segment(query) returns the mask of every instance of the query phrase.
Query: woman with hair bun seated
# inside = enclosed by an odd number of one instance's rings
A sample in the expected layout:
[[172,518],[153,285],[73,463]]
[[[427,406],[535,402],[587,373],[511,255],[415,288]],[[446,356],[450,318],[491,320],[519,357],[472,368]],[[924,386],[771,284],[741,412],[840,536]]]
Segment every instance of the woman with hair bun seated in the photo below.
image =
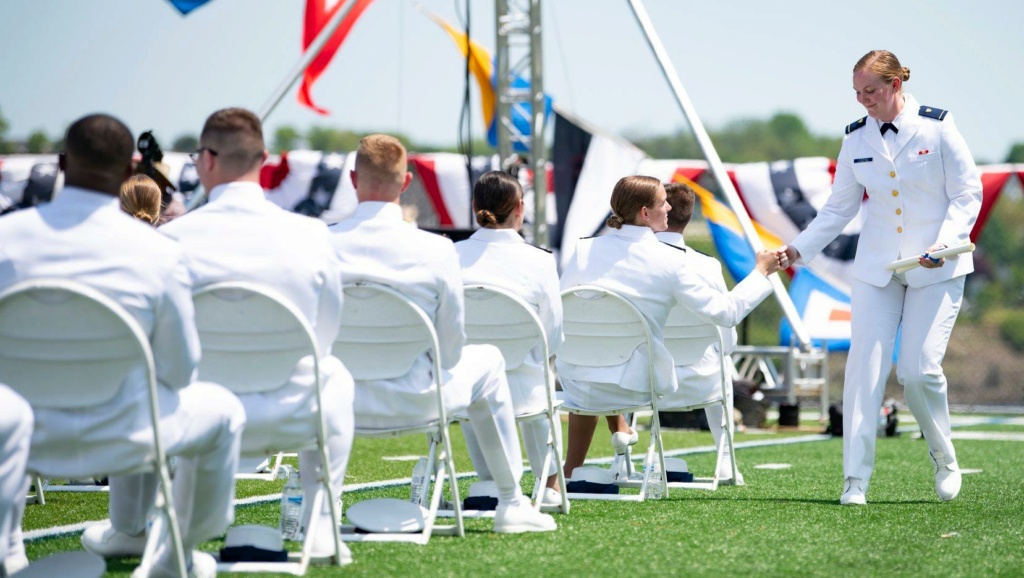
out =
[[[562,291],[581,285],[595,285],[614,292],[630,301],[647,319],[652,333],[656,392],[660,396],[675,392],[678,388],[673,359],[663,343],[663,329],[670,310],[678,303],[710,322],[725,327],[735,326],[773,290],[767,277],[780,269],[780,256],[765,250],[757,254],[755,270],[727,294],[712,288],[688,264],[686,249],[660,242],[653,233],[667,230],[669,206],[664,187],[658,179],[646,176],[628,176],[619,180],[611,195],[612,214],[605,223],[612,229],[607,235],[579,240],[561,279]],[[596,411],[650,403],[647,348],[638,347],[624,364],[607,367],[579,366],[555,360],[565,397],[574,405]],[[569,478],[575,468],[583,465],[598,421],[597,417],[570,414],[564,475]],[[614,451],[622,455],[638,439],[622,415],[607,417]]]
[[[554,354],[562,341],[562,314],[558,274],[553,256],[549,251],[528,244],[518,233],[524,218],[523,192],[518,180],[504,172],[492,171],[481,176],[474,188],[473,201],[477,221],[482,227],[469,238],[455,244],[460,260],[464,284],[482,284],[495,286],[513,293],[531,305],[544,326],[550,352]],[[528,355],[523,364],[506,372],[516,415],[542,410],[547,404],[543,366],[550,361],[544,358],[540,347],[536,347]],[[537,420],[520,424],[525,447],[534,475],[539,476],[544,465],[550,428],[547,421]],[[552,473],[546,480],[546,488],[541,497],[543,505],[561,505],[556,473]],[[555,472],[559,464],[548,464],[547,472]],[[561,444],[561,434],[560,430],[554,432],[556,443]],[[473,437],[469,428],[463,431],[467,438]],[[489,479],[484,472],[479,472],[481,481]]]
[[153,179],[145,175],[138,174],[129,178],[122,183],[120,190],[120,199],[121,209],[126,213],[142,221],[155,226],[160,219],[161,199],[161,190]]

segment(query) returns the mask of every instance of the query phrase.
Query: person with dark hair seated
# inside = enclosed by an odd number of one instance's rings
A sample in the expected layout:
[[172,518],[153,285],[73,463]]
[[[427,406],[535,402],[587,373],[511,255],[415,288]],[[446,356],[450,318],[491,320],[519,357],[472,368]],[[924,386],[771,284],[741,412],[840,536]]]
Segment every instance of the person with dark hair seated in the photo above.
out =
[[[160,433],[166,454],[178,457],[172,492],[185,548],[189,576],[215,576],[217,564],[211,555],[192,550],[206,540],[221,535],[233,518],[234,474],[237,468],[238,446],[246,416],[236,396],[217,385],[192,381],[201,353],[194,319],[191,278],[179,245],[120,210],[119,192],[122,182],[131,175],[134,144],[130,130],[114,116],[95,114],[81,118],[69,127],[60,164],[65,173],[65,187],[55,201],[0,218],[0,290],[25,280],[48,277],[70,278],[100,291],[124,307],[147,334],[154,354],[160,409]],[[110,447],[110,469],[115,471],[121,462],[150,455],[152,446],[148,419],[139,423],[137,406],[148,403],[148,384],[143,366],[131,372],[115,398],[92,409],[88,416],[78,415],[77,410],[37,409],[33,445],[66,449],[32,458],[44,471],[75,457],[77,447],[96,443]],[[84,548],[105,557],[141,556],[146,542],[147,518],[157,495],[157,475],[153,473],[110,477],[110,522],[89,527],[81,536]],[[179,576],[174,554],[168,540],[157,547],[155,563],[150,576]]]
[[[470,238],[454,244],[459,256],[464,284],[491,285],[510,291],[531,305],[544,326],[550,354],[554,354],[562,341],[562,313],[557,270],[553,256],[549,251],[527,244],[517,231],[522,227],[524,214],[523,191],[517,179],[504,172],[492,171],[482,175],[474,187],[473,200],[477,221],[482,226]],[[543,410],[547,401],[544,365],[549,363],[538,347],[529,353],[522,365],[506,372],[516,414],[521,414]],[[534,475],[539,476],[544,465],[549,436],[553,433],[556,444],[561,444],[561,430],[551,431],[548,422],[539,420],[520,423],[526,450]],[[546,490],[541,497],[543,504],[553,506],[561,503],[555,470],[561,464],[551,464],[547,470]],[[472,436],[472,430],[467,429],[465,435]]]

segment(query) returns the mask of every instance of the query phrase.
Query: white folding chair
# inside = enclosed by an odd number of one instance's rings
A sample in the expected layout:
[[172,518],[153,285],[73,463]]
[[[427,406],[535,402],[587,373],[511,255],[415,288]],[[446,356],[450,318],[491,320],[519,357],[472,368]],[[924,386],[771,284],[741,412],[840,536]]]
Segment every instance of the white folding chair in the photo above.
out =
[[[196,322],[202,349],[202,356],[198,374],[200,380],[216,383],[237,394],[266,393],[279,389],[287,383],[301,360],[311,359],[313,368],[316,409],[309,414],[315,425],[315,437],[299,448],[267,448],[268,454],[284,450],[315,450],[319,452],[322,465],[318,480],[321,486],[312,503],[304,506],[313,512],[301,553],[290,553],[288,562],[220,562],[217,570],[232,572],[284,572],[303,576],[311,561],[312,543],[324,499],[328,500],[333,520],[338,520],[338,497],[334,495],[329,480],[329,458],[325,444],[325,425],[322,412],[319,358],[315,333],[301,312],[289,300],[272,289],[248,282],[220,282],[199,289],[193,294]],[[340,539],[337,526],[332,523],[335,553],[332,563],[341,566]]]
[[[498,287],[486,285],[471,285],[465,287],[465,328],[468,344],[492,344],[500,350],[504,358],[507,370],[513,370],[521,366],[532,349],[538,346],[542,348],[542,353],[547,404],[544,409],[515,415],[517,423],[546,419],[549,424],[548,453],[541,475],[536,479],[532,496],[537,510],[541,509],[541,492],[549,475],[548,467],[553,457],[559,486],[562,490],[562,500],[558,510],[568,514],[570,505],[565,493],[565,479],[561,468],[562,458],[561,449],[556,441],[555,430],[561,427],[558,418],[558,407],[562,401],[556,402],[554,380],[548,361],[550,357],[549,346],[543,325],[531,305],[516,295]],[[464,420],[469,418],[461,415],[457,419]]]
[[717,449],[717,457],[714,476],[710,479],[695,477],[693,482],[673,482],[668,485],[674,488],[682,488],[716,490],[719,484],[719,470],[726,455],[730,461],[733,481],[738,479],[734,448],[731,405],[729,401],[731,396],[731,386],[722,336],[722,327],[700,320],[694,313],[677,304],[670,312],[664,328],[664,343],[672,356],[676,367],[689,366],[699,362],[710,348],[715,348],[719,362],[718,374],[720,390],[717,396],[699,402],[668,406],[663,399],[660,410],[686,411],[705,408],[714,405],[721,405],[723,416],[723,435]]
[[[433,482],[429,505],[424,514],[423,528],[418,532],[381,532],[359,533],[353,525],[342,526],[342,539],[347,542],[409,542],[425,545],[433,534],[464,536],[464,527],[449,430],[449,419],[443,400],[438,338],[432,322],[423,310],[399,292],[387,286],[368,282],[345,284],[341,329],[333,347],[334,354],[341,359],[355,380],[385,380],[405,376],[422,353],[427,353],[432,362],[432,387],[437,405],[437,417],[411,427],[383,429],[355,429],[356,437],[386,438],[426,433],[429,441],[428,470],[420,496],[426,496]],[[435,524],[446,479],[449,484],[454,513],[454,525],[439,526]]]
[[[589,499],[642,501],[650,497],[652,488],[655,495],[668,498],[668,491],[664,452],[658,417],[658,395],[655,388],[655,375],[651,351],[652,337],[650,327],[645,317],[629,300],[612,291],[594,285],[581,285],[562,291],[564,341],[557,356],[561,361],[576,365],[592,367],[606,367],[620,365],[628,360],[639,347],[648,347],[648,361],[649,403],[607,410],[597,410],[576,406],[567,401],[561,406],[564,411],[581,415],[598,416],[652,412],[653,416],[643,476],[639,482],[628,475],[614,482],[617,486],[640,489],[639,494],[568,493],[569,499]],[[655,462],[662,473],[658,488],[650,487]],[[628,449],[626,458],[627,474],[633,469]]]
[[150,528],[140,567],[143,573],[149,573],[158,544],[168,533],[181,576],[185,577],[184,551],[172,497],[169,473],[160,435],[157,384],[152,351],[148,338],[135,319],[116,302],[98,291],[77,282],[61,279],[37,279],[16,284],[0,293],[0,380],[19,393],[34,409],[75,410],[84,411],[109,401],[119,394],[128,375],[144,368],[147,384],[148,404],[137,409],[148,414],[153,436],[152,451],[147,458],[136,463],[123,463],[114,471],[96,467],[106,448],[101,446],[80,447],[79,471],[46,472],[33,467],[33,458],[46,453],[46,447],[33,447],[28,468],[30,476],[95,477],[152,472],[158,476],[160,489],[155,506],[159,512]]

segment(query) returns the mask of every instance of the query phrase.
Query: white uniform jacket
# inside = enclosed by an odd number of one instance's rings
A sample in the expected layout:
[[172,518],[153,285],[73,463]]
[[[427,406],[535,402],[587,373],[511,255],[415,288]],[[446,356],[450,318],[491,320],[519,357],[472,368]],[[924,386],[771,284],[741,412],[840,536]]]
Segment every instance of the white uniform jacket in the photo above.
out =
[[[551,354],[555,354],[564,339],[562,332],[562,310],[557,269],[553,255],[548,251],[529,245],[515,230],[480,228],[470,238],[454,244],[460,260],[463,282],[467,284],[486,284],[505,289],[523,299],[533,307],[543,325]],[[543,385],[544,364],[548,362],[538,347],[533,349],[520,367],[506,372],[517,412],[543,407],[546,401],[541,387],[536,396],[529,395],[531,388]]]
[[[159,385],[165,388],[160,407],[173,402],[165,397],[190,384],[201,352],[194,322],[190,277],[179,245],[121,211],[118,197],[68,186],[53,202],[0,217],[0,290],[21,281],[43,277],[59,277],[82,282],[110,296],[134,316],[151,341]],[[149,455],[151,446],[149,414],[136,409],[148,399],[145,371],[142,365],[126,379],[118,396],[101,406],[89,408],[87,415],[77,410],[37,410],[33,443],[42,443],[55,450],[32,460],[33,465],[59,476],[63,464],[74,464],[77,444],[123,439],[122,452],[105,454],[115,464]],[[188,424],[164,420],[162,434],[168,439],[181,439]],[[73,440],[77,443],[63,443],[66,452],[57,451],[57,440]]]
[[[658,241],[650,228],[624,224],[621,229],[612,231],[604,236],[580,240],[561,278],[562,290],[583,284],[592,284],[614,291],[630,300],[644,315],[650,324],[654,342],[654,364],[657,375],[655,389],[662,395],[674,392],[678,388],[673,361],[663,342],[663,328],[671,308],[678,303],[693,311],[698,311],[710,321],[724,327],[734,327],[773,290],[768,279],[755,270],[729,293],[712,289],[688,263],[687,251]],[[561,362],[557,364],[559,375],[578,381],[617,383],[625,389],[641,392],[647,391],[647,355],[643,347],[636,350],[630,360],[619,366],[596,368],[578,366]]]
[[[720,368],[720,355],[730,355],[735,349],[738,339],[735,327],[719,327],[723,344],[723,351],[719,352],[716,346],[709,346],[702,358],[694,364],[684,366],[676,365],[676,373],[680,389],[672,397],[679,400],[681,405],[689,405],[703,402],[720,396],[719,372]],[[724,277],[721,261],[686,246],[683,234],[674,232],[659,232],[654,235],[662,242],[687,249],[687,259],[694,272],[712,288],[723,293],[729,292]],[[685,315],[706,323],[713,323],[702,314],[677,305]]]
[[[434,323],[440,345],[440,363],[443,369],[451,369],[459,362],[466,339],[464,329],[464,295],[458,256],[450,239],[420,230],[403,220],[401,208],[398,204],[371,201],[360,203],[351,218],[331,226],[331,242],[340,262],[344,282],[370,281],[390,286],[409,298],[424,310]],[[361,397],[358,384],[356,394],[357,418],[386,419],[400,412],[407,415],[418,413],[425,417],[436,413],[434,397],[423,393],[431,391],[429,378],[432,365],[425,353],[413,365],[408,374],[400,378],[373,382],[373,390],[390,393],[371,402]]]
[[257,283],[275,290],[289,299],[304,315],[315,331],[320,357],[328,356],[340,326],[342,299],[340,266],[331,248],[327,226],[321,221],[286,211],[266,200],[262,188],[256,183],[235,182],[215,187],[210,193],[209,203],[160,227],[159,231],[182,244],[196,288],[224,281],[243,281]]
[[[215,187],[210,193],[209,203],[160,227],[159,231],[181,243],[196,288],[226,281],[252,282],[276,291],[298,308],[315,332],[321,364],[321,388],[327,390],[328,382],[351,383],[343,365],[330,353],[341,322],[342,299],[340,266],[330,245],[327,227],[322,221],[286,211],[266,200],[262,188],[256,183],[234,182]],[[250,419],[243,440],[243,449],[247,454],[280,448],[284,440],[308,438],[309,412],[315,401],[312,360],[308,356],[296,368],[282,389],[264,394],[247,394],[240,396]],[[341,407],[326,407],[328,431]]]
[[[854,277],[870,285],[885,287],[893,274],[884,267],[896,259],[920,255],[936,242],[952,246],[965,244],[980,211],[982,192],[979,174],[965,141],[956,129],[952,114],[920,106],[912,95],[906,93],[904,107],[896,120],[899,129],[891,153],[883,141],[877,120],[868,116],[850,125],[839,155],[831,195],[814,220],[791,243],[805,262],[811,260],[829,244],[858,213],[865,190],[868,198],[863,204],[866,212],[852,271]],[[973,272],[973,256],[965,254],[936,269],[915,268],[906,273],[907,284],[912,287],[923,287]],[[920,113],[942,116],[939,120]]]

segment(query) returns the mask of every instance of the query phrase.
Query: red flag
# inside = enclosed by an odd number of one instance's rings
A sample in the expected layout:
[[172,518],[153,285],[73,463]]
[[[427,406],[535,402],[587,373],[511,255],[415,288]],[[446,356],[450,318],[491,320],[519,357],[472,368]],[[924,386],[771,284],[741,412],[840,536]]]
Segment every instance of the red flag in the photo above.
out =
[[[313,59],[305,71],[298,95],[298,101],[321,115],[328,115],[329,111],[316,105],[313,101],[310,93],[312,86],[324,71],[360,16],[373,0],[357,0],[330,39],[326,42],[319,54]],[[339,0],[330,10],[326,9],[325,0],[307,0],[305,14],[303,36],[303,49],[307,50],[327,23],[333,18],[339,9],[345,4],[345,0]]]

